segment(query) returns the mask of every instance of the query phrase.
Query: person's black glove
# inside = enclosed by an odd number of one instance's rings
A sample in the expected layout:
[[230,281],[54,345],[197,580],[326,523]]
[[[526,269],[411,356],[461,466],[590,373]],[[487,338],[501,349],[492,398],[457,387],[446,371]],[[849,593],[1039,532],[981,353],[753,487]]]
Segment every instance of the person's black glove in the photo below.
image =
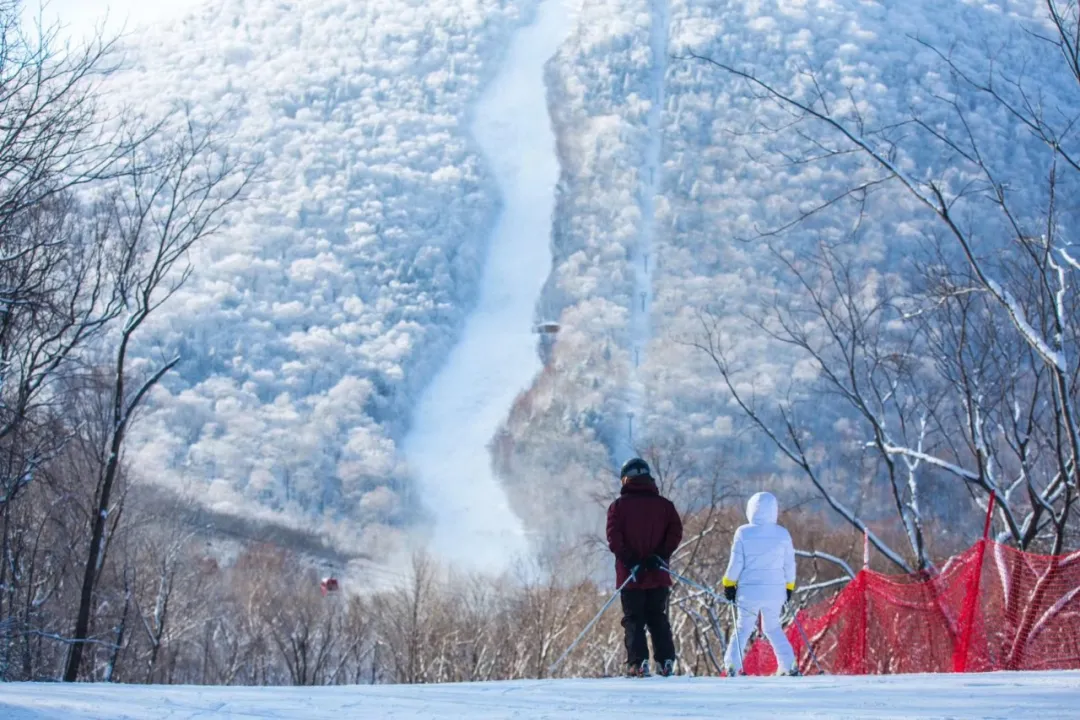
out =
[[737,585],[724,586],[724,593],[725,599],[729,602],[733,603],[736,601],[737,589]]
[[641,564],[641,560],[637,555],[630,553],[624,555],[620,558],[623,564],[628,570],[632,571]]
[[660,570],[666,567],[666,562],[662,557],[656,554],[652,554],[644,562],[645,567],[650,570]]

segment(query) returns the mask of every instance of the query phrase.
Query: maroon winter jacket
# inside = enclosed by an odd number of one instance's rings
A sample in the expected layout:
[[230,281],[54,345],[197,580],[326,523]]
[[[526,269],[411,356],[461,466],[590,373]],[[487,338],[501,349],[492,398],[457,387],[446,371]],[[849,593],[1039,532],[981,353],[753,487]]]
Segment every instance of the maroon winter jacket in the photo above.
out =
[[[609,549],[614,553],[616,560],[616,581],[619,586],[628,578],[631,567],[625,562],[635,560],[642,561],[654,554],[668,560],[682,541],[682,523],[679,515],[672,502],[661,496],[655,484],[651,482],[629,482],[623,485],[620,495],[608,508],[607,521],[607,537]],[[630,589],[643,589],[672,586],[672,580],[665,570],[649,570],[640,566],[635,579],[625,586]]]

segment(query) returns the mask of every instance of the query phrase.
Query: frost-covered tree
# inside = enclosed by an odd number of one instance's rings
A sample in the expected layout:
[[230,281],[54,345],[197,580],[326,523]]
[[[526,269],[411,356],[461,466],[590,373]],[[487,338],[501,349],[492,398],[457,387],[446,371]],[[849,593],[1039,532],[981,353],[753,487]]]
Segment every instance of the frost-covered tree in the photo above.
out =
[[[757,324],[768,336],[802,356],[816,382],[852,412],[859,428],[854,434],[832,432],[796,404],[755,399],[750,388],[755,372],[738,372],[718,322],[707,323],[704,344],[742,412],[795,464],[848,522],[865,527],[821,476],[853,442],[871,449],[911,546],[901,554],[871,534],[872,540],[901,568],[931,567],[925,527],[931,513],[924,483],[936,478],[935,500],[959,495],[941,489],[960,484],[984,512],[990,495],[996,497],[1001,539],[1060,552],[1078,487],[1077,376],[1074,358],[1078,349],[1074,209],[1063,201],[1080,187],[1073,126],[1080,115],[1076,4],[1047,1],[1042,16],[1012,30],[1019,40],[993,57],[981,58],[968,47],[947,52],[929,39],[911,38],[910,43],[939,67],[904,114],[875,106],[872,90],[834,75],[832,65],[794,59],[783,70],[767,69],[716,52],[688,54],[739,84],[758,112],[749,129],[775,139],[770,150],[789,163],[832,169],[846,166],[855,181],[819,203],[806,205],[761,235],[773,236],[812,223],[838,208],[853,208],[858,237],[881,188],[893,188],[912,201],[912,223],[930,217],[924,240],[877,273],[871,265],[825,242],[815,254],[775,254],[796,283],[797,293],[760,313]],[[1022,169],[1007,149],[1013,142],[1030,149]]]

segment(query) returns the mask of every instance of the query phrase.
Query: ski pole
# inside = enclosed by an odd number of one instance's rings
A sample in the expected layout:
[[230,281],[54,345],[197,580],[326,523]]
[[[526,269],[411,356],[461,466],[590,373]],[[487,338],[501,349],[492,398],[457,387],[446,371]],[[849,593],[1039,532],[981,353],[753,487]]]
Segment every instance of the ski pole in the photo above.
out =
[[678,574],[665,567],[664,569],[676,580],[702,591],[708,594],[722,604],[734,607],[739,607],[735,601],[730,601],[713,590],[707,587]]
[[818,660],[816,654],[807,634],[798,618],[797,612],[794,616],[794,622],[803,639],[806,644],[809,654],[819,673],[823,675],[826,674]]
[[743,673],[743,646],[740,639],[738,629],[738,623],[739,619],[735,604],[733,601],[729,605],[735,644],[738,651],[739,665],[738,671]]
[[702,591],[708,594],[718,601],[724,603],[729,603],[726,599],[719,596],[716,592],[709,588],[676,573],[666,566],[662,568],[676,580]]
[[664,565],[662,568],[678,581],[705,592],[718,601],[728,605],[730,609],[731,614],[734,639],[738,653],[740,670],[741,672],[743,661],[743,648],[739,637],[738,628],[738,620],[736,610],[736,603],[721,597],[714,591],[707,587],[678,574],[671,570],[668,566]]
[[628,577],[619,587],[577,637],[555,662],[550,665],[548,669],[549,675],[554,673],[554,671],[584,637],[619,595],[625,586],[634,579],[637,571],[640,566],[638,565],[631,570]]

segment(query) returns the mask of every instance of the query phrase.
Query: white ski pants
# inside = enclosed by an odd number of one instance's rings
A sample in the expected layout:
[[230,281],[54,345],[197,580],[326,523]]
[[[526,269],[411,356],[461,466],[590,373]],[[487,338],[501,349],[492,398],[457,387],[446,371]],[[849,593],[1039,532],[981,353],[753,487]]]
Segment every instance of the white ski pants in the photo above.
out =
[[732,636],[725,655],[725,666],[740,671],[742,667],[742,660],[760,613],[764,633],[770,644],[776,657],[779,671],[787,671],[793,667],[795,660],[794,651],[783,630],[780,621],[781,613],[786,597],[785,586],[749,586],[745,588],[740,585],[736,596],[737,614],[737,636]]

